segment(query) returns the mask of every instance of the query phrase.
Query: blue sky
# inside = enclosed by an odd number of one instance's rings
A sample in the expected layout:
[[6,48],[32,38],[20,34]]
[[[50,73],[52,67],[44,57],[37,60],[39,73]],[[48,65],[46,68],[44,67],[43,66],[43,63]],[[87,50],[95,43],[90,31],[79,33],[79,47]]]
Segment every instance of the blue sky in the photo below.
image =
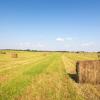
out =
[[94,51],[100,51],[100,4],[100,0],[0,0],[0,49],[28,49],[49,50],[75,50]]

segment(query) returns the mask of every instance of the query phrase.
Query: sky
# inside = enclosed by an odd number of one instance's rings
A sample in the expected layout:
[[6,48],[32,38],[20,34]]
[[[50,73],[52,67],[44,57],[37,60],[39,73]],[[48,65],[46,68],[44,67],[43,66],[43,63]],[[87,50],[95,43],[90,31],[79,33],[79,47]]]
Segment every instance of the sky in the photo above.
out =
[[67,50],[74,51],[100,51],[100,0],[0,0],[0,49],[23,49],[44,50],[64,50],[69,51]]

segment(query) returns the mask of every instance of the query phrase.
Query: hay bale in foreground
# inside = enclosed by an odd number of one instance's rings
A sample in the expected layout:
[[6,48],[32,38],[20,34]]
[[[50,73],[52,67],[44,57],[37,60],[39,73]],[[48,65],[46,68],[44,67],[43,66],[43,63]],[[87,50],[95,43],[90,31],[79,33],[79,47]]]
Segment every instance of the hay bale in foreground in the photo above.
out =
[[18,58],[18,54],[14,53],[12,53],[11,56],[13,58]]
[[77,78],[77,82],[82,83],[89,83],[96,84],[100,84],[100,60],[96,60],[94,61],[81,61],[77,62],[76,66]]

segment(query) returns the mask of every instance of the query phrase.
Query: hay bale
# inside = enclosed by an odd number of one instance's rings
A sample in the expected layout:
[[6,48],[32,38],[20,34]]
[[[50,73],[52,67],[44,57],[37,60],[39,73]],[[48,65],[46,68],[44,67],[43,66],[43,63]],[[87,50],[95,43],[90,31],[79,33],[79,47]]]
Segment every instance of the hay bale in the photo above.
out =
[[6,54],[6,52],[2,51],[1,50],[0,54]]
[[100,54],[99,53],[98,58],[100,58]]
[[18,54],[14,53],[12,53],[11,56],[13,58],[18,58]]
[[100,60],[96,60],[94,61],[81,61],[77,62],[76,66],[77,78],[77,82],[82,83],[89,83],[96,84],[100,84]]
[[45,54],[44,52],[43,56],[47,56],[46,52]]

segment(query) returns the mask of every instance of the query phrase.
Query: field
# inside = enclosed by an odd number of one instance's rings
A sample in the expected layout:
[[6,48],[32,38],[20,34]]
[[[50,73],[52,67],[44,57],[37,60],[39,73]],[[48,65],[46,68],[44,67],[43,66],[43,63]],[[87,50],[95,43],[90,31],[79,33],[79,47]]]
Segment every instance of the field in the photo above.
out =
[[[76,77],[75,65],[76,67],[76,62],[82,60],[97,60],[98,58],[97,53],[77,53],[57,52],[37,52],[19,51],[6,51],[5,50],[6,54],[0,54],[0,100],[100,100],[100,85],[82,84],[75,82]],[[14,52],[18,54],[18,58],[12,58],[11,55],[12,52]]]

